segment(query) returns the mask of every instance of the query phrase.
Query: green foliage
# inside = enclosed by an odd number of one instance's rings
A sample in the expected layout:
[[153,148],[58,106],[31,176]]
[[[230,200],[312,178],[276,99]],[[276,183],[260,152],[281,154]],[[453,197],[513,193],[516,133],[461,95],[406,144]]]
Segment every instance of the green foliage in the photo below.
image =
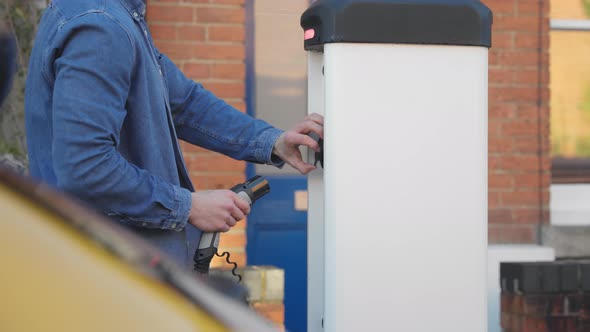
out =
[[583,114],[590,117],[590,84],[588,84],[585,89],[582,102],[578,105],[579,109],[583,112]]
[[590,18],[590,0],[581,0],[585,10],[586,16]]
[[560,139],[552,138],[551,145],[551,156],[554,157],[558,157],[563,156],[562,145],[562,143]]
[[18,55],[18,69],[14,80],[12,89],[10,94],[0,109],[0,152],[10,152],[22,156],[26,155],[26,146],[24,124],[24,90],[28,63],[41,11],[45,1],[33,0],[2,0],[0,3],[0,22],[4,22],[5,27],[15,35],[17,41]]

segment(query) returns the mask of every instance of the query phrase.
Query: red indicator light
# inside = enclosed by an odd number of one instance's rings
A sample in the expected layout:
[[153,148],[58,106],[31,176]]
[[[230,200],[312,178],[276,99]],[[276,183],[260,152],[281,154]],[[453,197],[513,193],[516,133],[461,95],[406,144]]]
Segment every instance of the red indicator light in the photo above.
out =
[[315,34],[315,30],[313,29],[307,29],[309,30],[305,30],[304,35],[304,40],[308,40],[314,38]]

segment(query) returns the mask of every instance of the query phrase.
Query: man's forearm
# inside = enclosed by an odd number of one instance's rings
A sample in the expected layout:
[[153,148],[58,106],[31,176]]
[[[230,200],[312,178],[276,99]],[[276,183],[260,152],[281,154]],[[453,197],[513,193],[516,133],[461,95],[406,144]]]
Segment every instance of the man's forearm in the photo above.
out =
[[267,163],[282,166],[282,161],[272,158],[272,149],[276,141],[283,131],[276,128],[261,120],[255,119],[237,110],[199,84],[187,78],[169,58],[162,54],[162,63],[169,87],[170,101],[177,133],[179,138],[188,142],[226,155],[236,159],[260,163]]

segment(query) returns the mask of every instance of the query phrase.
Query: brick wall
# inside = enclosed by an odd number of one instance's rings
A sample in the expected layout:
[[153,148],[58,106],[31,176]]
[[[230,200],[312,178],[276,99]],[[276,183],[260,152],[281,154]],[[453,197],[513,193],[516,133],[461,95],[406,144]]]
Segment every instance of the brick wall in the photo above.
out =
[[539,223],[548,223],[548,212],[550,175],[549,116],[549,68],[548,64],[549,30],[549,0],[482,0],[494,11],[493,46],[489,54],[489,223],[489,243],[530,243],[536,241]]
[[[201,83],[208,89],[241,111],[245,113],[245,48],[244,44],[245,34],[245,19],[244,0],[149,0],[147,16],[152,35],[158,48],[172,59],[189,78]],[[245,163],[233,160],[224,156],[181,142],[187,166],[197,190],[227,188],[245,180]],[[245,246],[246,241],[244,220],[221,238],[220,249],[231,252],[231,258],[241,266],[246,264]],[[211,266],[223,266],[224,260],[216,258]]]
[[503,331],[508,332],[565,332],[590,331],[590,262],[586,260],[565,260],[556,262],[501,263],[500,281],[502,289],[501,302],[501,323]]

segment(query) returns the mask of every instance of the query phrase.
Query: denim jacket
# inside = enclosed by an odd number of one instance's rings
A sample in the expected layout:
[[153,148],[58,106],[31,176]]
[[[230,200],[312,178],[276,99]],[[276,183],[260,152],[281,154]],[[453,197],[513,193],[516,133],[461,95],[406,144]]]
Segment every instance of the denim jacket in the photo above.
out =
[[155,47],[145,20],[145,3],[141,0],[53,0],[43,14],[30,60],[26,89],[25,118],[31,175],[89,204],[139,233],[185,265],[193,257],[189,254],[198,244],[200,232],[187,223],[193,188],[176,138],[238,159],[280,166],[282,162],[271,157],[272,148],[281,131],[260,120],[255,120],[233,108],[198,84],[186,78],[176,66]]

